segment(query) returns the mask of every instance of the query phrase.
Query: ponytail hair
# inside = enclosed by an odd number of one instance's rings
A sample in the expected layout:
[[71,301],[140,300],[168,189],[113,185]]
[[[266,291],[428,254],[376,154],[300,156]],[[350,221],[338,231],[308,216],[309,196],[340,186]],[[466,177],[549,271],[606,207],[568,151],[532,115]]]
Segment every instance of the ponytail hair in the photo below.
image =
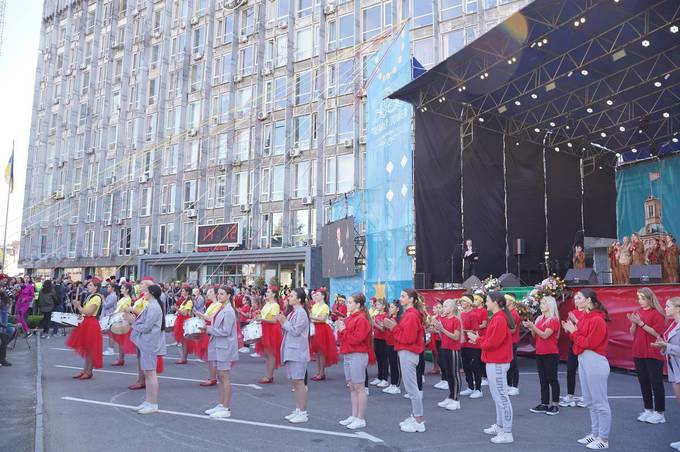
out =
[[425,301],[415,289],[411,288],[408,288],[403,290],[413,301],[414,308],[418,310],[421,315],[421,321],[424,326],[426,326],[428,321],[428,317],[429,315],[427,311]]
[[147,290],[153,297],[160,307],[162,312],[161,331],[165,331],[166,327],[165,320],[165,315],[166,313],[163,305],[160,300],[162,292],[159,286],[154,284],[149,286]]
[[607,309],[597,298],[596,292],[592,289],[588,288],[584,288],[580,290],[585,299],[590,299],[593,306],[593,310],[603,313],[605,321],[610,321],[610,317]]
[[309,310],[306,302],[307,300],[306,293],[303,289],[298,287],[291,290],[296,293],[296,295],[299,300],[301,305],[305,311],[309,319],[310,315]]
[[507,301],[504,294],[500,292],[496,291],[491,291],[487,295],[493,302],[497,303],[505,315],[507,324],[510,329],[515,329],[516,324],[514,319],[507,305]]

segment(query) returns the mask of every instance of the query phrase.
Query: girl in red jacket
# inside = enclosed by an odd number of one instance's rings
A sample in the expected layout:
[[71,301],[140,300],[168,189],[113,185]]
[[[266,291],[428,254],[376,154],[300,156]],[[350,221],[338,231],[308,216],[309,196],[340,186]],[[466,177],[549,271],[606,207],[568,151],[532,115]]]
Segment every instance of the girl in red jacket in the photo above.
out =
[[507,374],[513,357],[512,344],[512,331],[515,327],[515,321],[506,304],[506,297],[501,292],[490,292],[486,299],[486,307],[492,314],[483,337],[474,332],[467,333],[472,343],[479,342],[482,352],[481,359],[486,365],[490,391],[496,407],[496,423],[483,431],[488,434],[495,435],[490,441],[497,444],[513,442],[512,428],[513,412],[511,403],[508,395]]
[[417,292],[413,289],[404,289],[400,295],[400,304],[405,309],[398,324],[390,319],[385,319],[382,324],[390,330],[399,357],[401,374],[404,386],[410,397],[412,408],[412,414],[400,424],[401,431],[410,433],[417,432],[425,432],[425,428],[422,395],[422,373],[418,371],[420,358],[420,354],[424,352],[426,313],[424,303]]
[[647,287],[637,290],[638,302],[641,308],[627,316],[631,323],[630,332],[633,337],[632,353],[644,404],[644,411],[636,420],[653,424],[665,423],[665,394],[663,380],[663,365],[665,360],[659,349],[651,345],[662,337],[665,330],[665,313],[653,291]]
[[381,298],[377,298],[373,303],[373,307],[375,311],[374,318],[373,341],[376,357],[378,369],[378,376],[370,384],[379,388],[385,388],[389,386],[388,380],[389,368],[388,350],[386,340],[387,335],[385,330],[382,326],[382,321],[388,317],[386,301]]
[[578,356],[578,373],[584,401],[589,410],[591,419],[591,433],[577,441],[590,449],[609,449],[609,435],[611,424],[611,411],[607,394],[607,382],[610,371],[609,363],[606,357],[608,338],[608,331],[606,323],[608,316],[607,310],[597,298],[595,292],[591,289],[585,288],[577,292],[574,298],[577,305],[582,303],[585,308],[583,317],[576,326],[571,320],[562,323],[563,328],[572,335],[574,354]]
[[365,377],[368,364],[372,338],[371,331],[371,324],[367,310],[365,306],[366,298],[362,293],[351,295],[347,301],[347,316],[344,321],[339,324],[339,332],[340,352],[344,357],[344,374],[350,390],[352,413],[349,417],[340,421],[340,425],[344,425],[349,429],[354,430],[366,427],[365,415],[367,406],[367,394],[365,390]]
[[438,406],[452,411],[460,409],[460,356],[462,332],[462,325],[459,316],[455,300],[448,299],[443,303],[442,310],[442,314],[439,319],[435,321],[434,328],[441,334],[440,361],[440,365],[443,377],[447,383],[447,387],[449,394],[447,398],[437,404]]

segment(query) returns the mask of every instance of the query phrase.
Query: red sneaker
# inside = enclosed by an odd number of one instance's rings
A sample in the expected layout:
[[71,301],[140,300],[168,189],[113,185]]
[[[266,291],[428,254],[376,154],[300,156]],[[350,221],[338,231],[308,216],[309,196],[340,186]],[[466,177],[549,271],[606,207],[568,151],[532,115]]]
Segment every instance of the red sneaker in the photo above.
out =
[[83,380],[92,379],[93,377],[94,376],[90,373],[91,374],[85,373],[83,373],[79,378],[79,380]]
[[273,383],[273,377],[269,378],[265,378],[267,377],[263,378],[258,382],[261,384],[269,384]]
[[78,379],[85,374],[83,373],[85,372],[81,372],[78,374],[73,376],[72,378],[74,379]]
[[199,385],[203,387],[207,387],[214,386],[217,384],[217,380],[209,379],[200,383]]
[[112,366],[124,366],[125,363],[124,360],[117,360],[112,363]]
[[142,384],[136,383],[129,386],[128,385],[128,389],[133,390],[138,390],[143,389],[145,388],[145,384]]
[[326,379],[326,376],[324,375],[317,375],[311,378],[314,381],[322,381]]
[[179,360],[175,362],[175,364],[182,365],[186,364],[189,362],[186,360]]

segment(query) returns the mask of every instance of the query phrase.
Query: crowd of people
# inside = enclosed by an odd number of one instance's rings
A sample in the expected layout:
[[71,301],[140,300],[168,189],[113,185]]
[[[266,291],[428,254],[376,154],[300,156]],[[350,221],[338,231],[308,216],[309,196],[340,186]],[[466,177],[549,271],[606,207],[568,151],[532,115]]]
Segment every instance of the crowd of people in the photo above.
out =
[[609,258],[613,284],[630,284],[630,266],[635,265],[661,265],[662,273],[662,281],[666,283],[679,283],[678,260],[680,254],[676,240],[672,235],[668,234],[643,242],[637,233],[633,233],[629,239],[626,235],[621,242],[615,241],[609,248]]
[[[534,319],[521,319],[514,307],[514,297],[494,290],[487,293],[468,293],[457,299],[441,300],[428,308],[416,290],[405,289],[398,300],[368,299],[362,294],[336,295],[331,305],[327,289],[281,288],[272,285],[261,289],[245,286],[192,286],[188,284],[158,284],[149,277],[136,282],[113,278],[103,281],[91,277],[74,291],[71,283],[44,281],[38,293],[38,306],[58,306],[60,300],[67,300],[84,319],[70,334],[66,343],[84,358],[83,370],[73,377],[84,381],[93,378],[93,369],[103,367],[104,341],[115,347],[118,358],[111,365],[124,366],[126,357],[137,356],[138,379],[128,389],[146,391],[145,401],[136,408],[141,415],[158,412],[159,375],[163,370],[167,344],[165,332],[172,328],[173,338],[182,351],[176,365],[186,364],[190,353],[207,362],[207,378],[200,386],[218,386],[217,404],[204,413],[213,418],[231,417],[231,392],[230,375],[241,351],[263,359],[263,375],[259,384],[273,384],[277,368],[284,367],[293,389],[294,408],[285,419],[294,424],[308,422],[307,400],[315,394],[309,380],[325,384],[327,368],[342,362],[350,402],[347,417],[338,422],[351,430],[366,428],[369,386],[389,395],[402,395],[410,400],[410,415],[398,425],[401,432],[426,432],[424,397],[425,351],[433,352],[433,372],[441,375],[435,387],[447,392],[438,407],[448,411],[465,410],[465,405],[485,396],[485,385],[495,404],[495,416],[485,431],[494,443],[513,443],[513,395],[519,394],[519,373],[516,360],[520,326],[533,336],[539,384],[535,390],[538,404],[529,410],[533,413],[557,416],[561,408],[580,406],[589,408],[591,431],[577,441],[590,449],[608,449],[612,416],[606,389],[610,368],[607,360],[608,312],[593,290],[585,288],[574,294],[575,309],[561,322],[554,297],[545,297],[540,302],[540,315]],[[663,372],[666,361],[675,394],[680,397],[680,298],[670,298],[663,308],[650,288],[638,289],[639,309],[629,314],[632,349],[644,406],[637,421],[653,424],[666,423]],[[559,352],[557,344],[560,334],[568,334],[571,342],[567,367],[567,392],[563,397],[558,375]],[[98,318],[119,314],[129,323],[129,332],[102,332]],[[59,286],[70,287],[64,299],[50,295]],[[315,361],[315,375],[308,379],[309,361]],[[375,379],[368,380],[370,365],[377,364]],[[583,397],[575,395],[577,376]],[[246,331],[256,326],[261,330],[255,336]],[[16,312],[23,312],[22,305],[16,301]],[[50,326],[44,315],[41,328]],[[24,296],[36,296],[27,288]],[[25,287],[18,287],[19,296],[23,295]],[[194,320],[202,321],[195,331]]]

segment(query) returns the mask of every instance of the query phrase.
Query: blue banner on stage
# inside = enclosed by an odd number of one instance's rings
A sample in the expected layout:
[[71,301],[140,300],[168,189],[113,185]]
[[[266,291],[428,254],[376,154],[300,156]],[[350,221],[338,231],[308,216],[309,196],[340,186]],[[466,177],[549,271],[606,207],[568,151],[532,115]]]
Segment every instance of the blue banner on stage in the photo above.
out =
[[664,240],[668,233],[677,238],[680,233],[680,155],[626,166],[617,170],[616,176],[617,198],[617,231],[619,239],[637,232],[648,247],[656,239]]

